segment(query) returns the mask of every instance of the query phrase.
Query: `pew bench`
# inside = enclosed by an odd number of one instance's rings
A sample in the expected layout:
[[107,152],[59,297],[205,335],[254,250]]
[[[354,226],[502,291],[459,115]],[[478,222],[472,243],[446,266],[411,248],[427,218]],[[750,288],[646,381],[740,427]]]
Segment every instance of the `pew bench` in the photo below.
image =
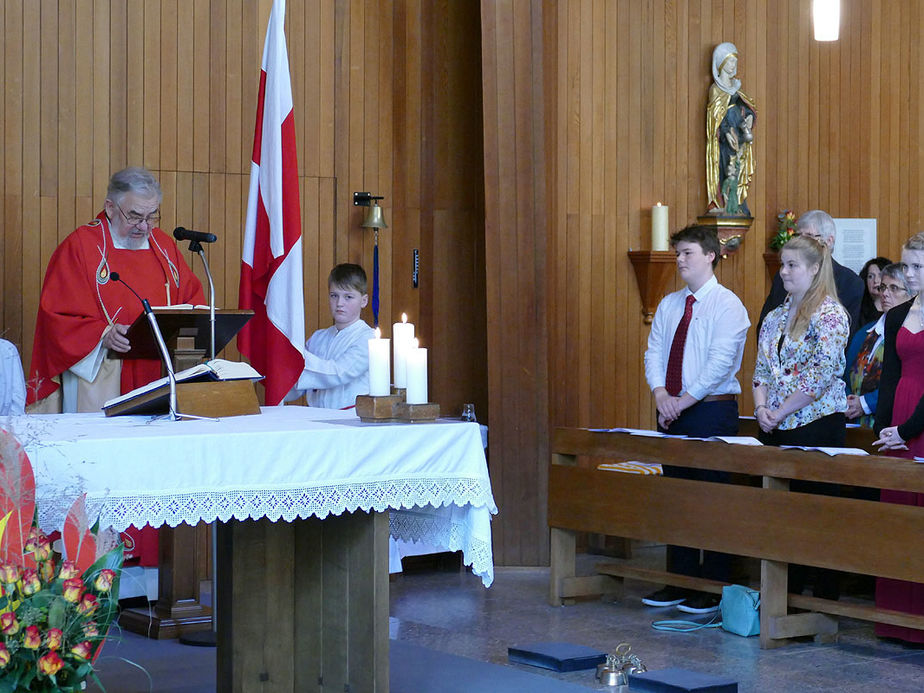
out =
[[[849,498],[789,492],[790,479],[894,489],[924,493],[924,464],[883,456],[827,455],[822,452],[729,444],[721,442],[635,436],[628,434],[561,428],[554,430],[549,474],[548,519],[550,530],[550,605],[560,605],[588,596],[620,597],[625,577],[720,594],[722,583],[636,567],[624,562],[597,566],[595,575],[576,576],[576,534],[581,531],[706,549],[760,559],[761,622],[760,647],[778,647],[794,637],[813,636],[819,641],[836,638],[838,616],[924,629],[924,617],[858,604],[786,593],[788,563],[794,563],[924,583],[924,508]],[[760,487],[620,473],[595,468],[601,460],[630,460],[723,471],[762,478]]]

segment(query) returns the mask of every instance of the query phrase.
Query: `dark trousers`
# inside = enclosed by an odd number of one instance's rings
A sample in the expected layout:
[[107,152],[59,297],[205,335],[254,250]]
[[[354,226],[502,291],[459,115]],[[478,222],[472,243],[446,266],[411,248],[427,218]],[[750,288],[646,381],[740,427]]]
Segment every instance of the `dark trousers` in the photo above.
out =
[[[775,430],[768,433],[761,432],[759,439],[766,445],[790,445],[822,447],[844,447],[846,443],[846,421],[843,413],[836,413],[818,419],[803,426],[788,430]],[[813,597],[835,600],[839,599],[841,575],[839,571],[820,568],[811,569],[806,566],[790,564],[788,574],[789,592],[800,595],[804,589],[810,571],[814,571]],[[837,484],[796,480],[790,480],[790,491],[840,497],[840,488]]]
[[[732,400],[701,402],[685,410],[677,420],[667,429],[659,427],[660,431],[674,435],[684,435],[696,437],[731,436],[738,434],[738,403]],[[731,555],[694,548],[668,545],[666,567],[668,572],[695,577],[701,577],[726,582],[730,579]],[[664,477],[723,483],[728,483],[729,476],[727,472],[663,465]],[[704,506],[709,503],[709,498],[702,498]]]

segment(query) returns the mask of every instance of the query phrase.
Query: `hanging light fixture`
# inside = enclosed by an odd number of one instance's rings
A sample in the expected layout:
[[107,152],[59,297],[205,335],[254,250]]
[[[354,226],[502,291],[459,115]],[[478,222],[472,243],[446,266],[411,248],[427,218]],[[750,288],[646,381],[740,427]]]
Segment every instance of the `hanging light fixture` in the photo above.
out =
[[373,270],[372,307],[374,326],[378,326],[379,304],[379,268],[378,237],[379,229],[389,228],[384,220],[382,209],[377,202],[385,197],[381,196],[375,196],[368,192],[353,192],[353,206],[363,206],[369,208],[360,226],[374,229]]
[[814,37],[816,41],[836,41],[839,37],[840,9],[840,0],[813,0],[813,13]]

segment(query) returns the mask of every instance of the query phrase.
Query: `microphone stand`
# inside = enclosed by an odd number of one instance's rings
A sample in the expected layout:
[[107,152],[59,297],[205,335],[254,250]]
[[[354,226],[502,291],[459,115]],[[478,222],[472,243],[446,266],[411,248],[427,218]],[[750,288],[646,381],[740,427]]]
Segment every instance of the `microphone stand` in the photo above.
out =
[[169,396],[169,419],[174,421],[178,420],[176,393],[176,379],[174,370],[171,359],[160,329],[153,311],[147,299],[141,299],[144,310],[150,325],[162,357],[168,377],[170,393]]
[[205,253],[200,242],[196,240],[191,240],[189,246],[189,251],[198,253],[202,260],[207,277],[209,285],[210,298],[209,302],[210,314],[210,359],[215,359],[215,292],[213,280]]

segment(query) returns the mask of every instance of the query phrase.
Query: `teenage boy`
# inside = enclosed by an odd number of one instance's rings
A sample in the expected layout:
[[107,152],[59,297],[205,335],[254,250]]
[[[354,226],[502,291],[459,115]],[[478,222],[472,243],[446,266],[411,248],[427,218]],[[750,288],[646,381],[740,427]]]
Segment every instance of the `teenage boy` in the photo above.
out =
[[305,368],[295,387],[286,397],[287,402],[305,394],[309,406],[336,409],[346,409],[355,405],[356,395],[369,393],[368,362],[368,340],[374,338],[374,330],[359,318],[361,311],[367,304],[367,275],[360,265],[346,263],[334,266],[328,278],[330,310],[334,323],[331,327],[314,332],[306,344]]
[[[675,251],[678,273],[687,286],[663,298],[655,313],[644,358],[647,381],[655,399],[659,432],[700,437],[738,434],[738,395],[742,391],[735,376],[740,368],[746,336],[750,323],[746,309],[735,294],[718,283],[713,271],[722,252],[716,233],[711,227],[692,225],[671,236],[671,244]],[[704,550],[701,562],[699,548],[667,546],[667,571],[728,582],[730,570],[730,555]],[[717,610],[719,601],[716,595],[668,586],[645,597],[642,602],[650,606],[676,606],[687,613],[709,613]],[[727,481],[727,473],[663,465],[664,476],[719,482]]]

